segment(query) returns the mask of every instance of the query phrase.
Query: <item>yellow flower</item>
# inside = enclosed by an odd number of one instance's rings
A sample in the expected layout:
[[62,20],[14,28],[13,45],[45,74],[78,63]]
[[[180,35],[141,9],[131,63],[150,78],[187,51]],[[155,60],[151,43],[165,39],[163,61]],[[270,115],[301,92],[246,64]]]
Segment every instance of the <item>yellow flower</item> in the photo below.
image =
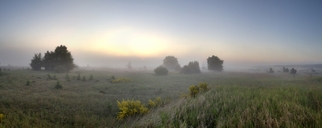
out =
[[1,122],[4,117],[4,114],[0,114],[0,120]]

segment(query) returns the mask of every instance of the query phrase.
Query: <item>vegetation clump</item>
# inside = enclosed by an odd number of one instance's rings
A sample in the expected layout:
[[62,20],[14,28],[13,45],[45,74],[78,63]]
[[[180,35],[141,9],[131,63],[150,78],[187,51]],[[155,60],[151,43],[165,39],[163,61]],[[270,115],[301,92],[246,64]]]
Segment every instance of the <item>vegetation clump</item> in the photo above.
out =
[[28,79],[26,82],[27,87],[28,86],[30,85],[30,81]]
[[198,95],[199,91],[199,90],[198,86],[193,85],[189,87],[190,92],[189,93],[191,97],[196,97]]
[[271,68],[270,67],[267,71],[267,73],[274,73],[274,70]]
[[213,56],[207,58],[208,70],[219,71],[219,72],[223,71],[223,65],[222,67],[223,63],[223,59],[222,61],[219,57],[213,55]]
[[290,71],[290,72],[294,77],[295,75],[297,71],[297,69],[296,71],[293,67]]
[[0,113],[0,122],[2,122],[2,121],[5,116],[4,114]]
[[163,66],[167,69],[173,71],[180,71],[181,69],[179,62],[178,64],[178,59],[176,57],[172,56],[166,56],[164,60],[163,61]]
[[118,120],[122,120],[127,117],[131,116],[142,115],[148,113],[148,108],[143,105],[145,104],[143,104],[138,100],[122,100],[121,102],[117,101],[117,105],[119,109],[119,113],[117,114],[117,118]]
[[73,58],[70,52],[68,51],[66,46],[60,45],[59,47],[58,45],[54,51],[48,51],[45,53],[43,58],[42,59],[41,53],[35,54],[32,60],[31,61],[30,66],[31,66],[33,70],[41,70],[42,66],[45,70],[51,71],[55,71],[59,73],[63,72],[67,72],[75,68],[76,66],[73,62],[74,59]]
[[155,70],[154,68],[154,72],[158,75],[167,75],[168,73],[168,69],[162,66],[157,67]]
[[190,97],[196,97],[199,93],[208,91],[209,89],[208,84],[206,83],[202,83],[202,82],[197,85],[199,86],[194,85],[190,86],[189,89],[189,93]]
[[154,100],[148,100],[148,106],[151,108],[156,107],[162,105],[162,101],[160,97],[158,97]]
[[283,66],[283,71],[284,73],[288,73],[289,71],[289,69],[284,67]]
[[55,89],[59,90],[57,89],[63,89],[63,86],[62,85],[58,80],[55,86]]
[[197,61],[193,61],[195,62],[189,62],[189,64],[184,66],[181,70],[180,72],[184,74],[188,74],[201,73],[200,67],[199,66],[199,62]]

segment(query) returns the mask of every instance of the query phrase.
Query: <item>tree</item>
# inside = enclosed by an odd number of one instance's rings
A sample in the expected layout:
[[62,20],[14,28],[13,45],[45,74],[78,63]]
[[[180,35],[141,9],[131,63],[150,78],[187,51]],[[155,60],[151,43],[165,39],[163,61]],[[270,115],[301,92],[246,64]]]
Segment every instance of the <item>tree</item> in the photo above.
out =
[[47,51],[44,56],[43,60],[42,60],[44,64],[43,67],[44,65],[45,70],[54,70],[56,63],[56,59],[55,54],[52,50],[51,52]]
[[184,66],[183,67],[180,72],[186,74],[197,73],[201,73],[199,65],[199,62],[197,61],[193,61],[195,62],[189,62],[189,64]]
[[179,63],[178,62],[177,58],[173,56],[166,56],[164,60],[163,61],[163,66],[169,70],[176,71],[180,71],[181,68]]
[[[41,60],[41,55],[40,53],[36,55],[32,61],[31,66],[32,66],[34,70],[39,70],[43,67],[45,68],[45,70],[61,72],[67,72],[75,68],[75,63],[74,65],[73,60],[74,60],[70,52],[68,51],[66,46],[60,45],[61,46],[57,46],[54,52],[52,51],[47,51],[42,59]],[[37,61],[37,66],[35,62],[34,64],[33,61],[34,59],[36,63]],[[39,69],[39,65],[41,63],[40,67]],[[35,66],[35,69],[34,68]]]
[[42,61],[41,57],[42,59],[41,54],[42,53],[38,53],[38,55],[36,52],[32,60],[31,61],[30,66],[31,66],[33,70],[41,70],[42,65],[43,65]]
[[54,60],[56,61],[55,64],[55,68],[59,66],[60,67],[64,67],[66,71],[69,71],[73,69],[74,67],[74,65],[73,60],[74,60],[70,52],[68,51],[66,46],[60,45],[61,46],[57,46],[54,52],[55,58]]
[[214,56],[208,57],[207,61],[208,65],[208,70],[219,71],[220,73],[223,69],[223,65],[222,67],[223,63],[223,60],[221,60],[216,56],[212,55]]
[[283,66],[283,71],[284,73],[288,73],[289,71],[289,69],[284,67]]
[[294,77],[297,71],[297,69],[296,71],[293,67],[290,71],[290,72],[293,76]]
[[274,70],[271,68],[270,67],[267,71],[267,73],[274,73]]
[[164,67],[162,65],[160,66],[155,69],[154,68],[154,72],[158,75],[167,75],[168,73],[168,69]]

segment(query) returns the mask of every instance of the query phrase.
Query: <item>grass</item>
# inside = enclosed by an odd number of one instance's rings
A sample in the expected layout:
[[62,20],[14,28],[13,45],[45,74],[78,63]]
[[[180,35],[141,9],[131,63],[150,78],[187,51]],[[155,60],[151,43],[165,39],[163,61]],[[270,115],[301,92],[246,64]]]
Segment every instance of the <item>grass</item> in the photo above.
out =
[[[5,115],[0,123],[0,127],[150,127],[261,127],[322,127],[322,92],[322,84],[320,75],[312,78],[303,75],[299,75],[294,77],[288,74],[234,73],[207,73],[187,75],[172,73],[166,76],[157,76],[152,72],[92,71],[75,71],[68,74],[69,80],[66,79],[66,74],[57,74],[43,71],[39,72],[28,70],[14,70],[2,73],[6,75],[0,76],[0,114]],[[142,116],[130,117],[123,120],[116,120],[118,111],[117,101],[128,100],[138,100],[145,104],[149,104],[149,100],[157,99],[155,98],[160,97],[171,102],[152,109],[148,114]],[[189,87],[192,85],[197,85],[201,82],[207,82],[211,89],[205,93],[200,94],[193,98],[180,98],[181,93],[189,93]],[[113,75],[116,78],[129,78],[131,82],[110,83],[110,79]],[[93,76],[95,80],[89,80],[85,81],[77,80],[78,75],[88,77]],[[54,89],[58,79],[63,86],[63,89]],[[47,79],[48,73],[52,76],[56,75],[56,80]],[[33,81],[31,86],[26,86],[26,81]]]

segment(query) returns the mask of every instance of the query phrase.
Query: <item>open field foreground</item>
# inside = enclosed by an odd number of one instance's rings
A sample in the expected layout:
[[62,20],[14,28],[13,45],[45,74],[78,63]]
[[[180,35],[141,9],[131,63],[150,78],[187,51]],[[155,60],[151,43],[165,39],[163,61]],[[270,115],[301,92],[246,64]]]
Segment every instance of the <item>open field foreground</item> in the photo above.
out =
[[[20,70],[2,71],[0,78],[0,127],[20,127],[24,128],[29,127],[37,128],[54,127],[60,128],[65,127],[87,127],[91,128],[100,127],[216,127],[285,127],[293,128],[298,127],[322,127],[322,76],[311,76],[300,74],[294,77],[290,74],[278,73],[271,74],[261,73],[244,73],[228,72],[218,73],[210,72],[191,75],[187,75],[176,73],[171,73],[166,76],[156,76],[153,72],[147,71],[128,72],[122,71],[74,71],[67,74],[58,74],[42,71]],[[117,101],[122,102],[123,98],[125,100],[139,100],[149,111],[145,114],[137,114],[121,119],[117,119],[119,110]],[[201,82],[206,82],[210,88],[208,92],[201,93],[194,98],[189,96],[189,86],[196,85]],[[149,100],[157,99],[158,97],[162,98],[160,104],[153,106],[149,105]],[[76,79],[80,73],[80,80]],[[90,75],[94,77],[90,81]]]

